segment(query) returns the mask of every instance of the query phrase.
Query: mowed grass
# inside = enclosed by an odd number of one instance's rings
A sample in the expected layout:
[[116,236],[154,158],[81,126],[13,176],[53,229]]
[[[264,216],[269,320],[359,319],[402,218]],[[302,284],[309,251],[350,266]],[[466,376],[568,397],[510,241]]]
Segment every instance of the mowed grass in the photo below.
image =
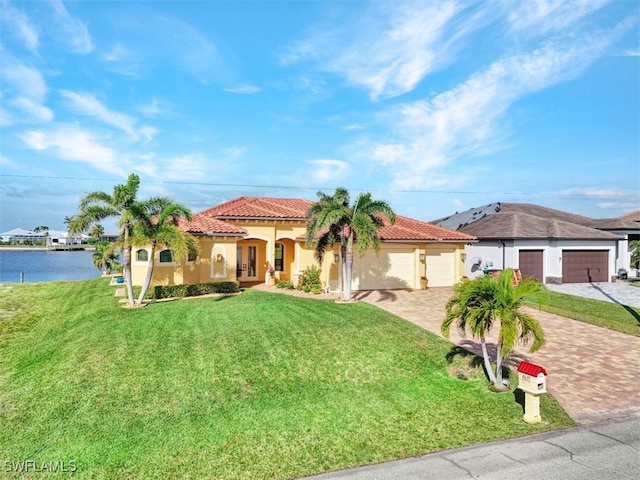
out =
[[562,427],[573,423],[550,395],[542,396],[542,425],[531,426],[522,422],[522,408],[513,395],[489,393],[484,377],[459,380],[450,374],[446,357],[453,345],[401,319],[365,303],[337,304],[333,301],[306,299],[249,290],[238,296],[195,299],[152,304],[142,309],[122,309],[104,278],[90,281],[24,285],[0,285],[0,461],[76,462],[75,478],[239,478],[290,478]]
[[534,301],[527,302],[527,304],[548,312],[556,314],[630,335],[640,336],[640,309],[634,307],[598,300],[585,298],[547,290],[545,294],[545,300],[540,304]]

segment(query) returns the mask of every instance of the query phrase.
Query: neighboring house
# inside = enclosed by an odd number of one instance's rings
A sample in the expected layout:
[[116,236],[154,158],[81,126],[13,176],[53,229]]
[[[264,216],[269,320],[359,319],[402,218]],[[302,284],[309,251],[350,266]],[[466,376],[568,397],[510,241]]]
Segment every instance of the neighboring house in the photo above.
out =
[[[302,271],[308,266],[317,265],[313,249],[306,245],[306,212],[313,202],[300,199],[253,197],[241,197],[193,215],[192,222],[183,224],[184,229],[198,238],[201,250],[201,257],[186,259],[180,263],[175,263],[170,250],[157,251],[155,260],[154,284],[179,284],[234,280],[246,283],[270,281],[269,268],[273,267],[275,279],[287,279],[296,284]],[[437,286],[451,286],[463,276],[463,255],[465,243],[476,241],[473,236],[439,227],[398,215],[395,225],[386,225],[378,232],[382,242],[379,254],[370,251],[362,258],[355,256],[353,274],[353,290],[412,288],[416,289]],[[322,281],[330,291],[341,290],[340,266],[337,244],[332,251],[327,253],[322,264]],[[140,248],[132,251],[132,282],[137,285],[142,284],[149,260],[149,248]]]
[[80,244],[89,237],[85,235],[78,235],[69,237],[68,232],[63,231],[49,230],[35,232],[30,230],[26,230],[17,228],[0,234],[0,241],[19,244],[35,244],[44,243],[48,246],[63,245]]
[[494,203],[475,208],[437,220],[431,223],[478,237],[478,242],[466,247],[465,275],[473,277],[491,269],[517,268],[525,275],[533,276],[546,283],[608,282],[615,278],[619,269],[630,270],[630,253],[629,242],[640,237],[640,223],[621,217],[610,219],[595,219],[531,204],[505,203]]

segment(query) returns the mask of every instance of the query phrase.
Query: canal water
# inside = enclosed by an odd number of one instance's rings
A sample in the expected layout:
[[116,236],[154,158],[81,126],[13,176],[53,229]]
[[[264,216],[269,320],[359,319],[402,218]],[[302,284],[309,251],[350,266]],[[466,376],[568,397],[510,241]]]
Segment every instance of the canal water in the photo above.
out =
[[12,250],[0,248],[0,283],[13,282],[19,282],[22,271],[25,282],[43,282],[65,280],[80,280],[94,278],[101,276],[101,272],[92,264],[92,257],[93,251],[59,251],[37,250]]

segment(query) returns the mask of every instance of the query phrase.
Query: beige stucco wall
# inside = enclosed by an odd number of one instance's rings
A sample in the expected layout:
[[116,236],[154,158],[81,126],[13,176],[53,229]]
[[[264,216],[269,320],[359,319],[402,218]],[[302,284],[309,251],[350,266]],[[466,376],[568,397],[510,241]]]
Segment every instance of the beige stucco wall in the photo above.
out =
[[[197,237],[202,251],[197,261],[163,264],[158,262],[159,252],[156,252],[153,285],[192,283],[201,283],[230,280],[236,280],[236,252],[238,246],[256,246],[256,264],[257,274],[254,281],[265,281],[268,277],[267,273],[268,265],[274,265],[274,254],[276,241],[284,245],[284,271],[278,274],[278,278],[291,280],[296,285],[300,274],[307,266],[317,265],[313,249],[306,246],[305,242],[294,240],[305,235],[306,227],[303,222],[282,222],[244,221],[234,223],[249,232],[246,236]],[[461,256],[464,251],[464,244],[440,242],[434,243],[400,243],[382,243],[380,257],[371,251],[364,260],[355,256],[354,262],[377,262],[380,258],[389,260],[396,258],[411,266],[407,282],[401,282],[404,288],[420,288],[452,285],[462,277],[464,270]],[[321,281],[332,290],[339,290],[341,286],[340,263],[334,260],[339,249],[336,245],[323,259]],[[149,263],[136,261],[138,249],[134,249],[132,259],[133,285],[142,285]],[[400,288],[398,281],[389,283],[390,288]],[[384,287],[384,272],[380,271],[380,277]],[[426,261],[419,260],[420,254],[425,254]]]

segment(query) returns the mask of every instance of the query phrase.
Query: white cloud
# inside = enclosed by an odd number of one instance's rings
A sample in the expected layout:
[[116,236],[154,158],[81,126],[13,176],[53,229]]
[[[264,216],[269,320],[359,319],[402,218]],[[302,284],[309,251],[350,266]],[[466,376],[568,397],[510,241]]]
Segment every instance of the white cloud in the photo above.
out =
[[154,117],[163,114],[167,113],[167,111],[157,99],[153,98],[149,104],[141,105],[136,109],[144,115],[150,117]]
[[51,26],[56,33],[56,37],[61,41],[68,44],[71,48],[73,52],[81,54],[87,54],[93,51],[93,43],[86,25],[78,19],[72,16],[64,5],[61,0],[52,0],[49,2],[52,7],[54,12],[54,18]]
[[52,110],[42,105],[36,103],[29,99],[25,97],[19,97],[12,101],[11,104],[26,113],[32,118],[40,122],[48,122],[54,119],[54,115]]
[[203,177],[205,170],[204,165],[206,162],[203,156],[195,154],[186,154],[179,156],[173,157],[162,161],[162,168],[160,168],[160,175],[162,179],[172,181],[180,180],[181,181],[195,180]]
[[3,0],[0,10],[0,18],[2,22],[3,28],[10,31],[23,42],[26,48],[33,53],[37,54],[39,43],[39,33],[38,29],[24,12],[11,5],[8,0]]
[[615,35],[607,37],[585,37],[577,39],[569,38],[564,41],[548,42],[530,53],[515,55],[498,60],[482,71],[476,73],[460,85],[431,99],[405,104],[389,119],[396,129],[396,136],[390,141],[371,145],[369,154],[383,164],[391,166],[395,172],[395,185],[403,189],[432,185],[434,170],[459,157],[485,154],[498,148],[505,133],[502,123],[506,111],[522,97],[576,77],[584,71],[610,44]]
[[529,36],[542,35],[551,32],[560,32],[597,10],[610,3],[612,0],[544,0],[515,2],[506,0],[507,6],[511,11],[508,16],[508,21],[512,32],[526,32]]
[[38,151],[46,151],[61,159],[86,163],[99,170],[123,176],[126,169],[123,160],[117,152],[100,144],[98,140],[90,133],[75,126],[62,126],[49,131],[39,130],[34,130],[18,135],[28,147]]
[[0,50],[3,55],[3,65],[0,70],[0,74],[4,81],[10,85],[17,96],[24,96],[35,102],[39,103],[43,102],[47,92],[46,82],[38,69],[23,64],[17,61],[5,52]]
[[150,141],[158,131],[153,127],[144,125],[136,128],[137,119],[126,114],[111,110],[102,104],[95,96],[88,93],[79,93],[66,90],[59,90],[60,95],[69,100],[71,107],[79,113],[94,117],[107,124],[115,127],[129,134],[134,140],[138,140],[141,136],[145,141]]
[[0,155],[0,165],[7,167],[14,168],[18,168],[18,165],[14,162],[5,156],[1,154]]
[[334,31],[330,25],[324,26],[315,35],[292,46],[280,61],[286,64],[308,59],[318,62],[321,69],[344,76],[349,83],[367,89],[372,99],[395,97],[414,89],[426,75],[451,61],[451,55],[458,41],[476,28],[483,16],[482,11],[469,15],[464,24],[457,24],[452,20],[463,10],[470,8],[469,2],[452,0],[439,2],[416,1],[373,4],[376,8],[358,12],[359,18],[349,22],[349,28],[342,31]]
[[343,178],[349,173],[350,166],[347,162],[331,159],[317,159],[306,162],[312,165],[312,170],[308,173],[314,182],[323,183],[331,181],[335,183],[341,178]]
[[238,85],[231,87],[224,88],[224,91],[231,93],[240,94],[254,94],[259,92],[262,90],[259,86],[244,84],[242,85]]
[[602,209],[613,210],[634,211],[640,208],[640,203],[636,202],[604,202],[602,203],[597,203],[596,206]]

